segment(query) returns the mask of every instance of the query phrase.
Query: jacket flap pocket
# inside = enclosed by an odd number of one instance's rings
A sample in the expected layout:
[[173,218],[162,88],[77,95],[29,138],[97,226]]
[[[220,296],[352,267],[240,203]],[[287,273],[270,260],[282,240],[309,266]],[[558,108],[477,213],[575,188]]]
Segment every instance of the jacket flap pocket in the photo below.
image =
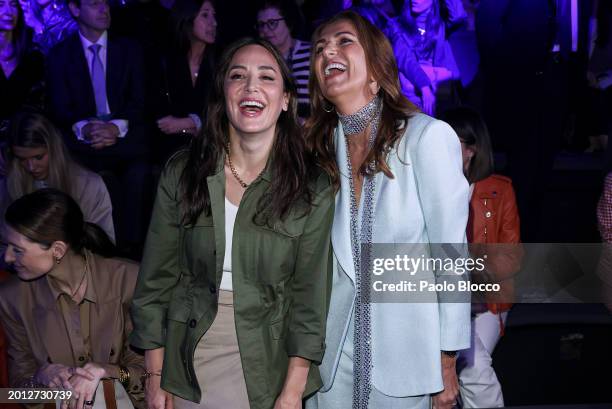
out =
[[276,221],[272,227],[266,225],[258,226],[264,230],[271,231],[278,234],[291,238],[295,238],[299,237],[302,233],[303,229],[303,223],[298,222],[284,223],[280,221]]

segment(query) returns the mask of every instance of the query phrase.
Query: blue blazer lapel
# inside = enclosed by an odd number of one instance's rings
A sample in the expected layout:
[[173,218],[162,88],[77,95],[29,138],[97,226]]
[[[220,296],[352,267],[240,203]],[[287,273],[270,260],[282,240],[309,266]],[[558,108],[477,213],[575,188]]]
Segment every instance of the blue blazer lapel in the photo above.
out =
[[71,80],[77,82],[77,86],[78,94],[82,96],[81,101],[86,101],[86,110],[89,116],[95,116],[96,109],[93,86],[86,56],[78,33],[76,33],[67,41],[71,41],[69,58],[73,60],[71,65],[73,72]]
[[334,135],[334,141],[336,149],[336,158],[341,179],[340,189],[336,195],[335,210],[331,236],[333,249],[335,255],[341,267],[352,280],[355,281],[355,272],[351,244],[350,207],[351,196],[348,180],[348,168],[345,139],[341,124],[339,123]]

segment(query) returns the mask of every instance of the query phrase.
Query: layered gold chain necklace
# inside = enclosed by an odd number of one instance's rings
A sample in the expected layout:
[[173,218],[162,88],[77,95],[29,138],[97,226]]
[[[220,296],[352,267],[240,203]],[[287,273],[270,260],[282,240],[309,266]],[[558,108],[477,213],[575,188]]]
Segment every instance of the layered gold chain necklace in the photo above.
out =
[[[241,186],[241,187],[245,189],[249,187],[251,185],[249,184],[248,184],[242,180],[232,162],[230,152],[230,146],[229,142],[228,142],[225,147],[226,153],[227,155],[227,159],[230,170],[234,177]],[[258,177],[254,179],[256,180],[263,172],[263,168]]]

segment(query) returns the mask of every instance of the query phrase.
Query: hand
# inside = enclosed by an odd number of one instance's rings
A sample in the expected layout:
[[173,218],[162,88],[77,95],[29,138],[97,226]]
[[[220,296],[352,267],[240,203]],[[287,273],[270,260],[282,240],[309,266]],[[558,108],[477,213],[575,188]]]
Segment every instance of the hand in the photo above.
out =
[[86,379],[93,380],[95,376],[84,368],[76,368],[70,367],[60,364],[44,364],[37,372],[34,377],[36,382],[51,388],[57,388],[72,389],[72,385],[69,379],[74,376],[80,376]]
[[110,122],[94,123],[93,125],[93,129],[90,134],[91,136],[91,144],[92,148],[97,149],[101,149],[116,144],[119,136],[119,128],[114,124]]
[[298,393],[285,392],[284,389],[276,400],[274,407],[274,409],[302,409],[302,394]]
[[459,385],[456,370],[456,357],[450,357],[442,353],[442,374],[444,390],[432,396],[433,404],[433,408],[438,409],[452,409],[457,403],[457,398],[459,394]]
[[432,91],[432,89],[428,86],[426,86],[421,89],[422,97],[422,105],[423,112],[429,115],[433,115],[435,107],[435,96]]
[[184,130],[188,131],[190,134],[196,127],[196,125],[192,119],[188,117],[184,118],[179,118],[172,116],[166,116],[156,121],[159,128],[163,133],[168,135],[180,133]]
[[145,397],[148,409],[173,409],[173,396],[169,393],[162,389],[160,385],[161,381],[161,377],[156,375],[148,377],[145,384]]
[[88,363],[82,368],[94,377],[90,378],[75,374],[70,380],[72,387],[71,389],[75,397],[69,401],[67,406],[65,402],[61,404],[63,409],[67,407],[71,409],[83,409],[91,406],[85,404],[86,401],[93,401],[96,390],[101,379],[108,376],[106,369],[102,366],[96,363]]
[[96,119],[92,119],[94,120],[89,120],[86,125],[83,126],[81,130],[82,136],[85,142],[89,144],[90,142],[91,144],[93,130],[95,129],[97,125],[103,123],[103,122]]

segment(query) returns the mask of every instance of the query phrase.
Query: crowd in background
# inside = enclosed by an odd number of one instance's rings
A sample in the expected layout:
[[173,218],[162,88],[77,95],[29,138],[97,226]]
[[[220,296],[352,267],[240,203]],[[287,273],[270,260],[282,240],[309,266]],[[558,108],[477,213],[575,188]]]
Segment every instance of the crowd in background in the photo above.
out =
[[[256,2],[205,0],[141,1],[85,0],[0,0],[0,211],[3,215],[12,202],[39,189],[54,188],[71,196],[80,207],[84,220],[98,225],[124,256],[140,261],[159,174],[165,163],[203,129],[208,114],[207,97],[212,90],[217,61],[226,44],[246,34],[268,40],[286,61],[297,85],[299,119],[304,124],[311,112],[309,89],[311,51],[310,36],[317,24],[344,9],[353,9],[381,30],[392,44],[403,94],[424,113],[447,120],[462,141],[465,176],[472,185],[472,204],[477,216],[469,224],[468,239],[474,242],[536,242],[542,238],[538,225],[545,199],[543,192],[553,170],[560,149],[599,152],[605,184],[597,212],[603,242],[612,242],[612,172],[612,144],[608,142],[612,129],[612,2],[601,0],[405,0],[319,1],[263,0]],[[464,360],[466,386],[470,375],[496,380],[491,364],[491,355],[510,304],[489,303],[478,315],[489,334],[471,352],[472,361]],[[466,407],[504,405],[499,383],[487,391],[490,401],[479,402],[468,390],[462,391]],[[508,236],[486,237],[486,220],[478,220],[478,215],[490,214],[491,208]],[[474,359],[482,359],[480,372],[474,373]],[[0,387],[8,381],[0,366]],[[0,250],[5,248],[5,238],[0,239]],[[510,178],[493,174],[496,169]]]

